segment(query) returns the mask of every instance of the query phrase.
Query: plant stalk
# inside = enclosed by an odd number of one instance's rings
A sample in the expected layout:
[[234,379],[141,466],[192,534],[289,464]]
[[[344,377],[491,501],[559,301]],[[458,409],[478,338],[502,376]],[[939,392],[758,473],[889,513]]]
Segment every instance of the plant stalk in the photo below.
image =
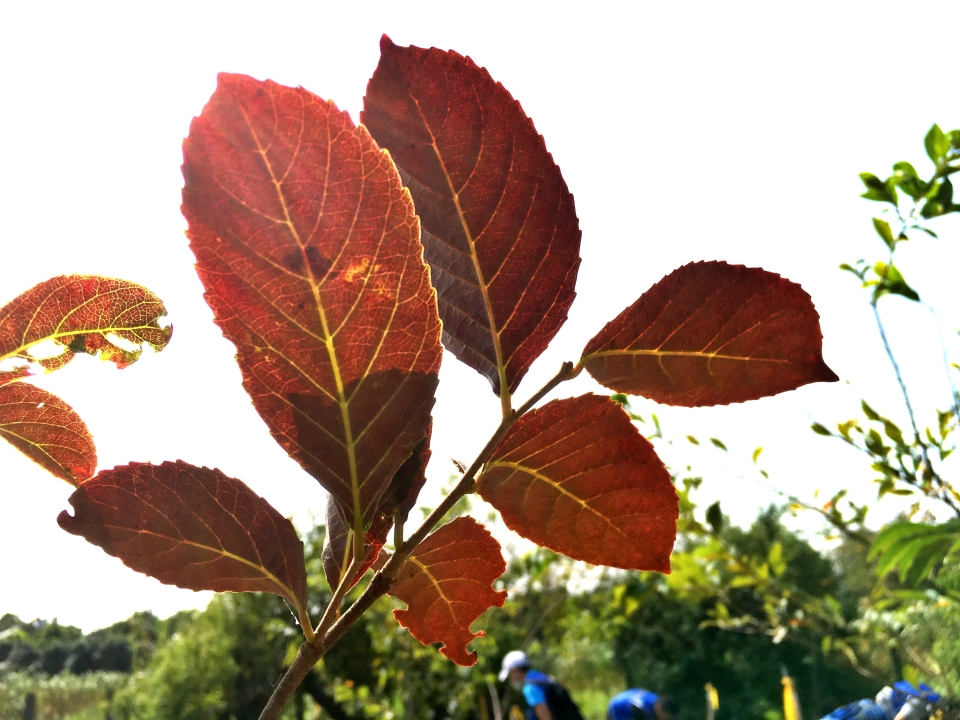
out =
[[348,587],[347,579],[356,572],[352,565],[363,561],[355,556],[350,569],[341,581],[319,624],[314,641],[302,643],[294,661],[287,669],[260,715],[259,720],[279,720],[284,707],[314,666],[326,653],[355,623],[378,598],[387,593],[405,561],[458,501],[474,489],[474,478],[515,422],[561,383],[576,377],[582,368],[568,362],[563,364],[559,372],[519,408],[506,416],[454,488],[413,533],[374,576],[356,601],[328,626],[331,619],[335,617]]

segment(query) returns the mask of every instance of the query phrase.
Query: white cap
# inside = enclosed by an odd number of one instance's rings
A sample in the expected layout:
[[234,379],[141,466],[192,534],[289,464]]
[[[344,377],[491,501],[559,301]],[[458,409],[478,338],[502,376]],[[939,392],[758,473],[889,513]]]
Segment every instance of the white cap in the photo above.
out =
[[525,668],[530,666],[525,652],[519,650],[515,650],[507,653],[504,657],[502,663],[502,668],[498,676],[500,681],[504,681],[507,677],[510,671],[519,668]]

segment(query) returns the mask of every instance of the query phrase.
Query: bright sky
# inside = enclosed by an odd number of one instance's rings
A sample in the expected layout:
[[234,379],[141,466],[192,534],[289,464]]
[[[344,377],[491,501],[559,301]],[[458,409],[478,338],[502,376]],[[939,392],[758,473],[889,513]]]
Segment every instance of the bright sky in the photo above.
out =
[[[485,67],[519,99],[542,133],[574,196],[584,238],[577,296],[568,323],[519,388],[521,400],[578,353],[594,333],[664,274],[691,260],[717,259],[763,267],[803,284],[823,317],[826,360],[846,383],[819,385],[745,405],[704,409],[657,409],[668,435],[721,436],[731,454],[704,448],[691,455],[707,476],[703,499],[722,499],[724,511],[743,524],[775,497],[756,482],[748,454],[763,444],[763,464],[780,487],[805,496],[859,482],[859,499],[874,497],[863,459],[807,431],[812,418],[831,424],[855,415],[861,395],[901,418],[891,370],[884,363],[863,293],[835,267],[841,262],[882,256],[868,218],[878,208],[859,199],[861,170],[887,174],[892,162],[907,158],[926,173],[921,139],[931,123],[960,128],[960,101],[950,83],[957,65],[956,43],[943,39],[945,30],[960,27],[960,2],[934,1],[582,3],[483,2],[481,15],[453,2],[324,3],[168,2],[161,3],[7,3],[0,9],[0,64],[5,75],[0,134],[5,139],[0,192],[0,304],[57,273],[89,273],[127,278],[148,286],[164,300],[176,330],[169,348],[121,372],[85,357],[37,382],[70,402],[91,427],[102,467],[179,458],[240,477],[303,527],[324,510],[323,492],[274,443],[243,391],[231,348],[214,325],[192,266],[180,205],[181,140],[214,88],[217,71],[239,72],[306,88],[358,116],[367,79],[377,64],[381,32],[399,43],[457,49]],[[165,586],[133,572],[55,524],[72,490],[0,442],[0,612],[52,618],[91,630],[148,608],[163,616],[180,608],[202,606],[208,596]],[[428,498],[448,476],[451,458],[470,461],[498,422],[499,404],[484,379],[446,354],[441,375]],[[950,348],[956,352],[960,310],[954,298],[960,223],[943,221],[940,241],[914,243],[902,252],[903,271],[937,309]],[[895,346],[924,407],[948,392],[930,312],[892,298],[883,302]],[[682,441],[657,446],[667,464],[683,467],[691,446]],[[584,375],[561,393],[603,392]],[[636,409],[648,414],[653,403],[637,401]]]

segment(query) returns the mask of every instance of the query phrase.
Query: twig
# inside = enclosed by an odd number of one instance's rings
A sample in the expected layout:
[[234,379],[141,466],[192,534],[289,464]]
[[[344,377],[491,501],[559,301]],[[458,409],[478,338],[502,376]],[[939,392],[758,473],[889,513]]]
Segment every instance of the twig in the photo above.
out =
[[[261,713],[259,720],[278,720],[287,702],[321,657],[341,638],[378,598],[387,593],[405,561],[460,499],[475,490],[474,478],[513,424],[558,385],[577,376],[582,368],[567,361],[559,372],[518,409],[505,416],[489,440],[454,488],[413,533],[373,577],[358,599],[326,628],[326,623],[335,616],[346,590],[338,597],[348,578],[352,578],[355,568],[342,579],[333,598],[325,611],[313,642],[303,642],[294,661],[287,670]],[[356,552],[350,568],[361,559]]]

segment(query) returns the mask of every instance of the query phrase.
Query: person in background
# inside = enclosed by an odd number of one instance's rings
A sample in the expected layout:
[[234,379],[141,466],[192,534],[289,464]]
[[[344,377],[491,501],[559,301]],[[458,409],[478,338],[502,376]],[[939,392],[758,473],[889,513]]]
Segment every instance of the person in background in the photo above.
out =
[[637,688],[627,690],[616,695],[610,702],[608,708],[608,720],[671,720],[676,711],[675,704],[670,696],[659,695],[647,690]]
[[941,697],[930,687],[921,683],[919,689],[904,681],[900,681],[891,686],[883,687],[874,700],[864,699],[839,708],[820,720],[927,720],[930,716]]
[[507,680],[516,688],[521,690],[529,709],[528,716],[529,720],[585,720],[566,689],[553,678],[533,670],[524,651],[515,650],[507,653],[503,660],[499,681]]

